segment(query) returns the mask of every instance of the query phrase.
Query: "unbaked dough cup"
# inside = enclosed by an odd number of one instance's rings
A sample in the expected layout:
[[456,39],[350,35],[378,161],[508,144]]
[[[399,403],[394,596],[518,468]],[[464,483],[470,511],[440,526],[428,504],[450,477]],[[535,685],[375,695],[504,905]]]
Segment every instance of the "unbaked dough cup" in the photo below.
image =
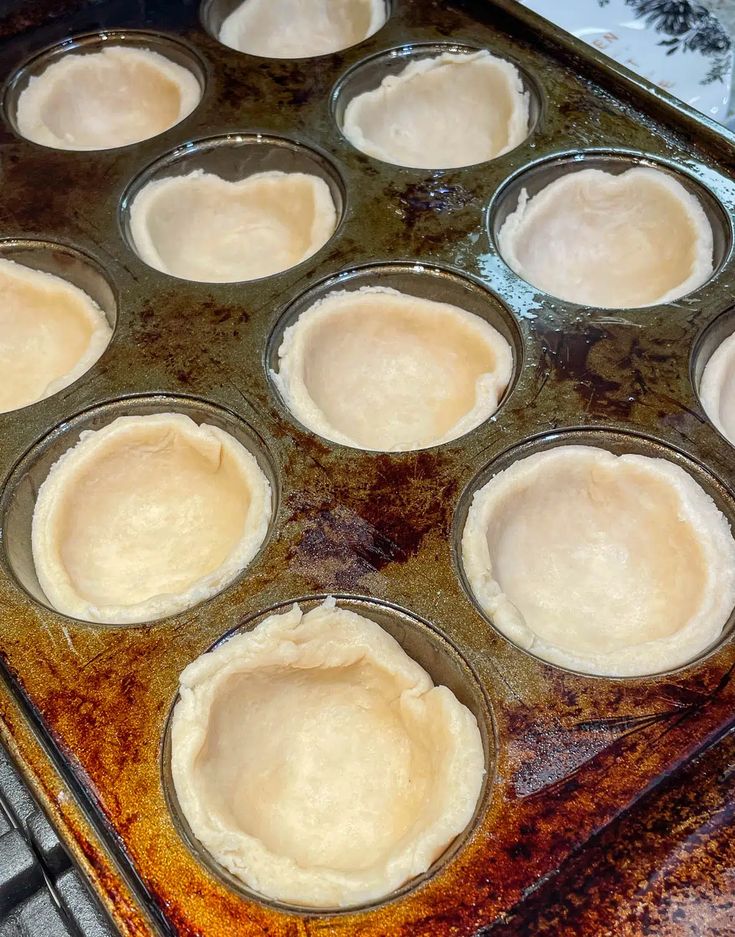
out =
[[[95,259],[81,250],[54,241],[15,238],[0,239],[0,259],[12,261],[32,269],[51,274],[79,288],[93,300],[104,314],[112,331],[105,350],[84,372],[68,384],[49,396],[53,397],[84,381],[92,370],[107,352],[114,339],[118,316],[118,296],[114,282]],[[35,401],[25,406],[30,406],[43,401]]]
[[735,332],[735,305],[720,314],[702,330],[693,344],[690,359],[690,379],[693,390],[706,418],[715,431],[731,446],[735,447],[735,441],[728,437],[703,402],[702,389],[702,381],[705,369],[714,354]]
[[[130,249],[148,266],[140,254],[131,230],[131,211],[134,200],[145,186],[163,179],[188,175],[197,171],[214,174],[227,181],[236,182],[258,173],[276,171],[287,173],[303,173],[318,177],[328,186],[336,212],[336,226],[328,240],[309,256],[281,271],[246,280],[217,281],[217,285],[227,282],[253,282],[276,277],[309,263],[316,264],[321,253],[333,240],[340,228],[345,214],[346,186],[339,171],[328,157],[312,146],[285,137],[256,133],[233,133],[220,136],[209,137],[186,143],[157,159],[136,176],[125,189],[119,205],[119,220],[123,235]],[[150,267],[163,275],[177,279],[185,278]],[[208,282],[190,280],[186,282]]]
[[[352,142],[344,135],[343,128],[345,111],[350,102],[360,94],[377,89],[385,77],[397,75],[414,62],[437,57],[443,54],[471,55],[484,50],[495,55],[492,48],[464,43],[415,43],[394,48],[375,54],[360,61],[344,73],[335,84],[331,96],[331,110],[333,119],[344,141],[354,149]],[[503,154],[474,166],[506,157],[529,142],[534,134],[542,116],[544,96],[538,81],[516,61],[506,56],[496,56],[512,64],[519,73],[529,104],[528,125],[525,139]],[[432,170],[425,168],[414,168],[387,163],[396,171],[425,173]],[[436,169],[442,172],[459,172],[472,166],[468,165],[450,169]]]
[[[81,55],[101,52],[106,48],[119,47],[152,51],[187,70],[195,79],[200,88],[199,100],[193,110],[174,124],[146,139],[153,139],[172,129],[192,114],[200,104],[206,85],[206,68],[200,57],[188,44],[160,33],[134,29],[114,29],[82,34],[66,39],[35,54],[15,71],[6,85],[3,100],[5,115],[16,134],[25,138],[17,124],[17,111],[19,97],[31,81],[68,55]],[[67,152],[102,152],[127,146],[134,147],[142,141],[109,147],[86,150],[46,147],[52,149],[61,149]]]
[[[162,746],[161,777],[166,800],[178,833],[199,862],[236,893],[274,908],[316,917],[346,915],[380,906],[399,899],[431,879],[451,862],[475,833],[489,804],[495,775],[498,737],[491,705],[474,669],[452,642],[429,622],[396,605],[375,599],[332,593],[339,606],[374,621],[393,637],[407,654],[424,668],[435,684],[447,686],[476,718],[481,736],[485,760],[485,775],[473,817],[465,828],[424,873],[377,901],[338,908],[300,906],[268,898],[250,888],[217,862],[193,834],[178,802],[171,769],[171,722],[178,695],[173,699],[165,727]],[[282,601],[246,618],[240,626],[224,634],[208,651],[220,646],[236,634],[252,630],[269,615],[286,612],[297,602],[305,613],[321,604],[329,595],[325,593]]]
[[[271,387],[285,414],[303,430],[312,433],[291,411],[274,377],[279,368],[278,354],[286,329],[295,324],[301,314],[333,292],[347,291],[354,292],[367,287],[388,288],[424,299],[454,305],[485,320],[498,331],[510,346],[513,354],[513,368],[510,380],[499,401],[496,409],[480,426],[489,421],[502,420],[502,409],[512,394],[523,366],[524,346],[519,326],[510,311],[495,294],[468,277],[443,266],[409,261],[366,264],[348,269],[321,280],[304,292],[285,307],[270,334],[266,348],[265,365]],[[480,427],[476,427],[461,436],[439,445],[452,445]],[[341,445],[325,437],[320,437],[330,446]],[[414,449],[401,451],[421,451]]]
[[[203,0],[199,12],[200,21],[204,29],[211,37],[222,45],[220,38],[220,31],[225,19],[241,5],[244,0]],[[239,55],[247,55],[267,61],[305,61],[330,55],[337,55],[351,48],[355,48],[379,33],[391,18],[396,0],[384,0],[386,11],[386,18],[384,23],[373,33],[356,43],[330,53],[325,53],[320,56],[304,56],[293,58],[273,58],[261,56],[239,50],[229,46],[224,47]]]
[[[14,466],[6,482],[0,502],[0,522],[2,526],[2,560],[15,581],[33,601],[63,618],[69,618],[51,605],[39,583],[32,554],[32,519],[39,490],[56,461],[77,443],[82,432],[100,430],[121,416],[142,416],[171,412],[189,416],[196,424],[207,423],[218,427],[231,435],[252,454],[271,486],[272,506],[267,532],[258,551],[249,564],[215,594],[220,594],[236,584],[258,560],[272,536],[279,503],[279,482],[277,470],[265,443],[254,429],[241,419],[222,407],[193,397],[160,394],[133,396],[94,406],[75,415],[57,426],[33,445]],[[108,624],[71,619],[91,628],[144,627],[148,622],[130,624]],[[185,614],[197,605],[189,607],[178,614]]]
[[[656,169],[672,177],[700,202],[711,227],[713,236],[713,270],[705,282],[688,293],[670,302],[680,302],[690,296],[694,296],[707,286],[723,267],[733,248],[733,230],[728,214],[720,202],[703,183],[681,170],[644,154],[617,150],[592,150],[567,152],[544,158],[523,167],[508,178],[498,189],[488,204],[486,224],[493,248],[513,276],[526,283],[541,296],[548,296],[556,302],[574,306],[587,305],[556,297],[524,280],[507,263],[499,246],[499,233],[506,220],[518,207],[522,190],[526,190],[529,200],[553,182],[570,174],[594,168],[617,176],[632,168],[643,167]],[[627,313],[632,308],[650,309],[663,303],[624,308]],[[609,312],[617,307],[606,307]]]
[[[465,571],[462,552],[463,534],[474,495],[494,477],[514,464],[532,455],[564,446],[588,446],[604,449],[616,455],[632,454],[665,460],[684,470],[712,499],[735,533],[735,496],[725,484],[705,467],[674,447],[654,438],[638,433],[601,428],[575,428],[534,436],[504,451],[480,471],[461,494],[454,516],[452,536],[452,553],[454,566],[463,589],[479,613],[498,636],[521,653],[537,659],[544,665],[595,680],[614,681],[645,681],[680,673],[694,667],[711,655],[730,638],[735,630],[735,608],[731,613],[719,636],[712,643],[686,662],[674,668],[652,671],[646,674],[628,676],[599,674],[567,667],[540,656],[518,644],[496,626],[481,606]],[[564,525],[564,515],[559,516],[559,524]]]

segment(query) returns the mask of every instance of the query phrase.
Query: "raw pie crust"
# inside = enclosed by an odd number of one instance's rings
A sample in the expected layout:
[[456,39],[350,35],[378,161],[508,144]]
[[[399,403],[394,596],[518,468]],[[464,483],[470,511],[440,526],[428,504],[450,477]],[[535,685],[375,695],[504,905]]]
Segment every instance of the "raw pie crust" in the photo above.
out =
[[648,167],[635,167],[617,175],[597,169],[587,169],[561,176],[530,199],[524,188],[516,210],[506,219],[497,236],[501,256],[516,273],[537,288],[565,300],[605,308],[629,308],[673,301],[703,284],[713,272],[713,233],[706,215],[697,198],[667,173]]
[[333,234],[337,223],[337,212],[328,186],[323,179],[309,174],[271,171],[254,174],[234,183],[199,169],[187,175],[164,178],[148,183],[135,197],[131,207],[131,235],[141,259],[154,268],[183,279],[205,282],[232,282],[257,279],[293,267],[319,250]]
[[17,122],[20,133],[29,140],[53,148],[72,150],[97,150],[114,148],[141,141],[157,135],[183,120],[200,103],[201,91],[198,81],[187,69],[150,50],[124,47],[108,47],[99,52],[87,54],[68,54],[50,66],[40,75],[32,78],[18,99]]
[[735,332],[719,345],[708,361],[703,372],[700,384],[700,395],[703,408],[716,427],[731,443],[735,446]]
[[305,426],[327,439],[359,449],[403,451],[441,444],[466,433],[493,414],[511,377],[513,364],[512,348],[499,332],[481,318],[454,305],[423,299],[382,287],[364,287],[356,291],[334,291],[302,313],[294,325],[286,329],[279,352],[279,373],[273,376],[290,410]]
[[473,54],[442,53],[438,57],[413,61],[399,74],[386,76],[378,88],[362,93],[351,100],[345,109],[342,131],[353,145],[368,155],[395,165],[432,169],[459,167],[490,160],[511,150],[527,137],[529,126],[529,100],[518,71],[513,64],[483,50]]
[[79,288],[61,278],[6,259],[0,259],[0,413],[14,410],[50,396],[73,382],[88,370],[100,356],[110,341],[112,331],[103,312],[91,298]]
[[192,831],[217,862],[262,895],[285,902],[315,907],[345,907],[381,898],[428,869],[471,821],[482,787],[485,770],[483,746],[475,717],[445,686],[434,687],[430,677],[391,636],[370,619],[339,607],[332,598],[305,614],[295,604],[289,612],[272,614],[252,631],[240,634],[193,662],[183,671],[171,728],[171,766],[178,802]]
[[32,522],[33,558],[40,585],[54,609],[82,620],[111,623],[144,622],[179,612],[217,593],[248,565],[264,541],[271,515],[271,487],[253,456],[234,437],[215,426],[197,423],[181,413],[120,417],[98,431],[88,431],[54,464],[39,491]]
[[735,605],[735,544],[727,520],[707,494],[687,472],[666,460],[630,454],[619,456],[595,447],[567,445],[530,455],[497,475],[475,494],[462,537],[462,560],[469,584],[482,610],[509,639],[548,661],[588,673],[625,676],[650,674],[679,667],[697,656],[718,638]]
[[270,58],[294,58],[318,56],[342,50],[358,43],[373,34],[384,25],[387,15],[384,0],[245,0],[223,21],[218,38],[223,44],[242,52]]

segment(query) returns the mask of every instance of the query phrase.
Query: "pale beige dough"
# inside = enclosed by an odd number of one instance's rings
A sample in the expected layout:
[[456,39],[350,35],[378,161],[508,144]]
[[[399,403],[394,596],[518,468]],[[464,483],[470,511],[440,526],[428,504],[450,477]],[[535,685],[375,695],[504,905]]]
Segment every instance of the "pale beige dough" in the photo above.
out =
[[504,337],[483,319],[453,305],[420,298],[387,288],[365,287],[355,292],[335,291],[302,313],[297,322],[286,330],[279,351],[279,373],[272,375],[292,413],[308,428],[333,441],[363,449],[403,451],[441,444],[468,432],[493,414],[513,372],[513,352]]
[[171,769],[179,804],[194,835],[222,866],[260,894],[286,902],[315,907],[343,907],[381,898],[427,869],[471,822],[483,784],[486,762],[476,717],[444,686],[435,687],[430,677],[389,634],[371,620],[328,601],[304,614],[297,604],[288,612],[272,614],[252,631],[240,634],[190,664],[183,672],[171,727]]
[[104,313],[86,293],[62,278],[4,259],[0,260],[0,413],[14,410],[50,396],[72,383],[92,367],[109,343],[112,331]]
[[628,308],[672,301],[702,285],[713,272],[713,232],[699,200],[667,173],[648,167],[635,167],[617,175],[593,168],[562,175],[530,199],[524,188],[515,211],[507,217],[498,234],[498,244],[502,257],[517,274],[537,288],[565,300],[603,308]]
[[731,443],[735,446],[735,332],[720,343],[705,366],[700,383],[700,397],[704,410],[717,428]]
[[296,58],[317,56],[335,52],[356,44],[373,34],[384,25],[387,17],[385,0],[245,0],[223,21],[218,37],[223,44],[242,52],[270,58]]
[[98,150],[114,148],[141,141],[161,133],[183,120],[200,103],[201,91],[198,81],[190,71],[155,52],[146,49],[112,46],[95,53],[66,55],[31,80],[19,97],[16,116],[19,132],[29,140],[53,148],[73,150]]
[[235,182],[196,169],[188,175],[168,177],[148,183],[134,198],[131,208],[131,235],[140,257],[152,267],[183,279],[205,282],[232,282],[256,279],[283,271],[310,257],[328,241],[336,228],[337,212],[329,187],[323,179],[310,174],[273,171],[258,173]]
[[592,446],[561,446],[524,458],[490,480],[474,497],[463,532],[462,559],[469,584],[481,608],[502,632],[516,643],[551,662],[589,673],[626,676],[648,674],[679,667],[697,656],[718,638],[735,605],[735,544],[727,520],[707,494],[687,472],[664,459],[629,454],[620,456]]
[[515,65],[484,50],[473,54],[443,53],[437,57],[413,61],[399,74],[386,76],[378,88],[364,92],[351,100],[345,109],[342,131],[353,145],[368,155],[395,165],[419,168],[449,168],[470,165],[498,157],[521,143],[529,133],[529,99]]
[[98,431],[88,431],[54,464],[39,491],[32,522],[33,558],[40,585],[54,609],[82,620],[111,623],[130,623],[152,620],[181,611],[217,593],[248,565],[264,541],[271,515],[271,487],[254,457],[234,437],[215,426],[197,423],[180,413],[120,417]]

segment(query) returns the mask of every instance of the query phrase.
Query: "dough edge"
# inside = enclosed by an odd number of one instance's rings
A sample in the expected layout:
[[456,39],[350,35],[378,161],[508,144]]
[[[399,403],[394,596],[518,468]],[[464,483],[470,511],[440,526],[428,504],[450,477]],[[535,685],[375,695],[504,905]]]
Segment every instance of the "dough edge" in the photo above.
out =
[[[77,443],[56,460],[39,490],[32,520],[31,542],[34,565],[43,593],[58,612],[81,620],[109,624],[134,624],[155,620],[184,611],[214,595],[231,582],[253,559],[264,542],[272,516],[271,486],[256,459],[238,440],[219,428],[205,422],[198,424],[184,414],[173,412],[139,416],[131,415],[119,417],[100,429],[83,431]],[[208,439],[227,448],[235,458],[251,497],[243,534],[224,563],[210,573],[194,582],[185,592],[162,594],[129,606],[97,606],[80,597],[71,583],[58,548],[58,510],[79,473],[92,463],[99,449],[106,446],[110,438],[134,428],[142,420],[158,423],[191,438]]]
[[[201,182],[211,187],[231,187],[241,190],[256,186],[259,181],[297,178],[312,187],[315,206],[315,217],[312,223],[311,241],[306,251],[286,269],[291,269],[311,257],[333,236],[338,224],[338,214],[329,186],[319,175],[299,172],[266,171],[246,176],[235,183],[201,169],[196,169],[185,175],[164,177],[150,182],[141,188],[134,198],[130,210],[130,229],[132,240],[141,259],[147,264],[157,270],[179,279],[186,279],[170,271],[161,257],[149,231],[148,219],[150,212],[155,210],[155,201],[161,192],[172,189],[185,190],[188,186]],[[244,280],[227,281],[217,280],[208,281],[194,280],[188,282],[252,282],[256,280],[278,275],[283,270]]]
[[[665,459],[628,453],[618,456],[604,449],[588,445],[561,445],[521,459],[496,475],[474,494],[462,534],[461,547],[462,563],[469,586],[482,611],[509,640],[549,662],[580,672],[603,676],[645,676],[685,666],[719,637],[735,606],[735,544],[728,521],[707,493],[685,470]],[[537,478],[545,465],[581,458],[588,459],[590,464],[633,465],[660,476],[678,495],[680,516],[689,523],[703,549],[707,579],[703,604],[695,615],[675,634],[604,654],[576,655],[544,640],[534,633],[494,578],[486,537],[486,531],[494,500],[526,480]]]
[[71,51],[49,66],[40,74],[31,78],[27,86],[20,95],[17,103],[16,122],[21,135],[32,142],[52,148],[81,152],[86,151],[97,151],[135,145],[143,140],[114,144],[107,147],[83,145],[71,145],[48,128],[41,118],[41,112],[47,95],[53,87],[55,81],[73,73],[80,61],[95,56],[119,57],[120,53],[129,58],[137,58],[157,68],[162,75],[176,84],[180,94],[179,114],[175,123],[158,131],[156,135],[164,132],[189,115],[200,103],[202,91],[196,78],[187,68],[176,63],[154,50],[122,46],[109,46],[94,53],[82,54]]
[[[366,104],[383,97],[396,86],[428,72],[449,64],[488,63],[496,67],[504,78],[515,105],[509,123],[509,142],[486,161],[498,158],[518,146],[529,136],[530,102],[529,92],[525,90],[520,73],[514,64],[508,60],[494,55],[487,50],[479,50],[473,53],[456,53],[446,52],[435,57],[411,61],[399,74],[386,76],[377,88],[363,92],[352,99],[346,106],[342,122],[342,132],[351,144],[366,155],[392,165],[405,165],[394,161],[394,157],[365,136],[360,125],[361,112]],[[470,163],[456,166],[405,166],[405,168],[426,169],[462,168]]]
[[731,444],[735,446],[735,439],[731,438],[725,428],[721,413],[724,385],[728,369],[731,365],[735,365],[735,331],[722,341],[713,352],[706,364],[702,373],[699,391],[702,407],[716,428]]
[[270,370],[270,375],[292,414],[311,431],[330,441],[365,451],[377,451],[360,444],[333,427],[309,394],[304,378],[305,353],[312,331],[324,320],[338,314],[338,307],[350,298],[380,294],[406,299],[412,303],[425,304],[450,310],[475,332],[478,340],[493,350],[497,360],[497,369],[493,372],[487,372],[476,381],[475,406],[441,436],[415,449],[408,446],[384,451],[416,451],[444,444],[466,434],[492,416],[497,410],[500,399],[513,379],[514,355],[511,346],[495,327],[477,315],[450,303],[427,299],[387,287],[365,286],[355,291],[337,290],[331,292],[302,312],[296,322],[285,329],[278,352],[279,371]]
[[[237,41],[240,32],[243,27],[243,20],[246,26],[249,18],[247,8],[249,0],[243,0],[223,21],[218,32],[217,38],[222,44],[239,52],[265,58],[284,58],[288,59],[305,58],[313,58],[337,53],[351,46],[324,53],[305,52],[299,56],[277,56],[260,52],[252,52],[241,48]],[[357,42],[361,42],[375,34],[387,22],[388,14],[385,0],[370,0],[371,6],[371,18],[367,33]]]
[[[305,614],[296,602],[290,608],[270,614],[250,632],[240,633],[190,663],[180,675],[180,693],[171,718],[171,769],[178,802],[194,835],[220,864],[253,890],[287,903],[317,907],[347,907],[386,897],[410,879],[423,873],[470,823],[479,803],[487,770],[482,740],[474,715],[444,686],[434,686],[427,672],[403,651],[395,639],[369,618],[338,606],[332,596]],[[378,871],[385,877],[381,885],[370,880],[376,868],[350,873],[327,869],[305,869],[289,858],[271,853],[260,840],[239,831],[226,829],[201,806],[191,772],[206,735],[206,721],[219,685],[232,673],[246,672],[262,658],[266,664],[294,664],[308,667],[310,662],[345,666],[368,653],[381,666],[393,666],[393,671],[411,684],[401,695],[416,701],[434,696],[451,723],[455,744],[449,776],[451,790],[464,793],[464,797],[453,796],[450,811]],[[321,620],[322,641],[330,645],[324,655],[318,642],[297,633],[302,623],[317,629]],[[275,897],[268,885],[276,876],[280,893]]]
[[[6,271],[9,276],[26,282],[35,289],[65,293],[79,303],[92,329],[87,350],[72,369],[49,382],[42,393],[34,399],[13,408],[18,409],[45,399],[72,384],[86,373],[102,355],[110,343],[113,332],[105,314],[95,301],[83,290],[61,276],[26,266],[21,263],[0,257],[0,282]],[[3,412],[13,412],[11,409]],[[5,265],[11,265],[10,269]]]
[[[614,177],[619,178],[630,174],[643,175],[668,189],[678,200],[693,224],[697,241],[695,260],[691,273],[680,283],[664,293],[640,306],[604,306],[600,304],[578,303],[582,305],[594,305],[598,308],[622,309],[627,308],[645,308],[679,299],[701,286],[710,278],[713,272],[713,231],[700,201],[677,180],[663,171],[647,166],[635,166]],[[526,226],[534,223],[535,216],[549,203],[563,197],[566,191],[577,187],[580,178],[589,180],[592,174],[609,177],[614,175],[603,170],[590,168],[566,174],[549,183],[531,198],[524,187],[521,191],[517,207],[505,220],[497,236],[499,250],[502,258],[517,275],[533,286],[516,251],[519,237]],[[546,293],[541,288],[533,287],[541,293]],[[562,299],[565,303],[574,301]]]

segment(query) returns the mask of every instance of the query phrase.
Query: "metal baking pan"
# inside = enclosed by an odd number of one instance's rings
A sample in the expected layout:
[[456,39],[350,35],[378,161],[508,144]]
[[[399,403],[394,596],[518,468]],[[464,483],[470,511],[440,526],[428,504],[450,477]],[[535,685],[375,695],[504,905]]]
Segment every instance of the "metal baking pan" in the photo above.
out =
[[[735,721],[735,650],[729,633],[700,660],[675,672],[641,679],[595,678],[552,667],[513,646],[490,626],[467,595],[457,557],[458,531],[475,485],[519,455],[571,440],[668,457],[691,471],[735,525],[733,450],[705,419],[694,386],[711,343],[732,327],[728,311],[735,288],[732,224],[735,187],[729,176],[733,137],[512,2],[394,0],[388,24],[362,45],[315,61],[273,61],[246,56],[223,47],[204,29],[195,3],[101,1],[95,4],[20,4],[4,25],[0,69],[6,80],[6,110],[0,131],[2,254],[63,274],[96,297],[116,327],[110,348],[88,374],[53,398],[0,417],[2,552],[0,583],[3,734],[125,935],[253,934],[472,935],[501,918],[641,795],[727,731]],[[203,858],[176,812],[166,774],[166,728],[182,667],[233,629],[248,626],[283,603],[332,593],[386,625],[438,680],[447,681],[478,716],[485,736],[489,777],[474,823],[431,872],[376,906],[335,914],[290,911],[249,894]],[[86,429],[119,414],[173,407],[219,423],[248,443],[273,481],[278,507],[267,542],[251,568],[223,593],[184,614],[143,627],[94,626],[65,618],[46,607],[30,562],[29,531],[34,494],[53,460]],[[400,454],[368,453],[329,444],[302,429],[286,411],[266,373],[277,337],[306,291],[323,291],[330,283],[410,282],[433,296],[456,296],[457,273],[469,279],[463,295],[512,340],[518,361],[513,384],[495,417],[459,440],[430,450]],[[559,172],[570,165],[651,163],[674,173],[700,196],[715,229],[717,272],[705,286],[674,304],[607,313],[542,296],[511,273],[499,258],[493,237],[524,171],[529,188]],[[254,283],[214,285],[178,281],[145,266],[126,243],[125,208],[130,185],[159,159],[216,160],[223,145],[246,167],[257,152],[268,166],[318,161],[344,210],[336,236],[315,256],[292,270]],[[353,65],[389,49],[402,62],[418,43],[481,46],[518,63],[534,96],[535,127],[523,145],[488,164],[430,173],[387,166],[357,153],[336,129],[334,88]],[[28,73],[11,78],[34,54],[72,35],[94,34],[82,44],[139,41],[136,30],[153,31],[198,65],[205,91],[201,104],[185,121],[156,138],[114,151],[65,153],[25,142],[12,129],[12,100]],[[221,16],[228,4],[213,0],[205,21]],[[188,143],[214,137],[228,140],[196,147]]]

